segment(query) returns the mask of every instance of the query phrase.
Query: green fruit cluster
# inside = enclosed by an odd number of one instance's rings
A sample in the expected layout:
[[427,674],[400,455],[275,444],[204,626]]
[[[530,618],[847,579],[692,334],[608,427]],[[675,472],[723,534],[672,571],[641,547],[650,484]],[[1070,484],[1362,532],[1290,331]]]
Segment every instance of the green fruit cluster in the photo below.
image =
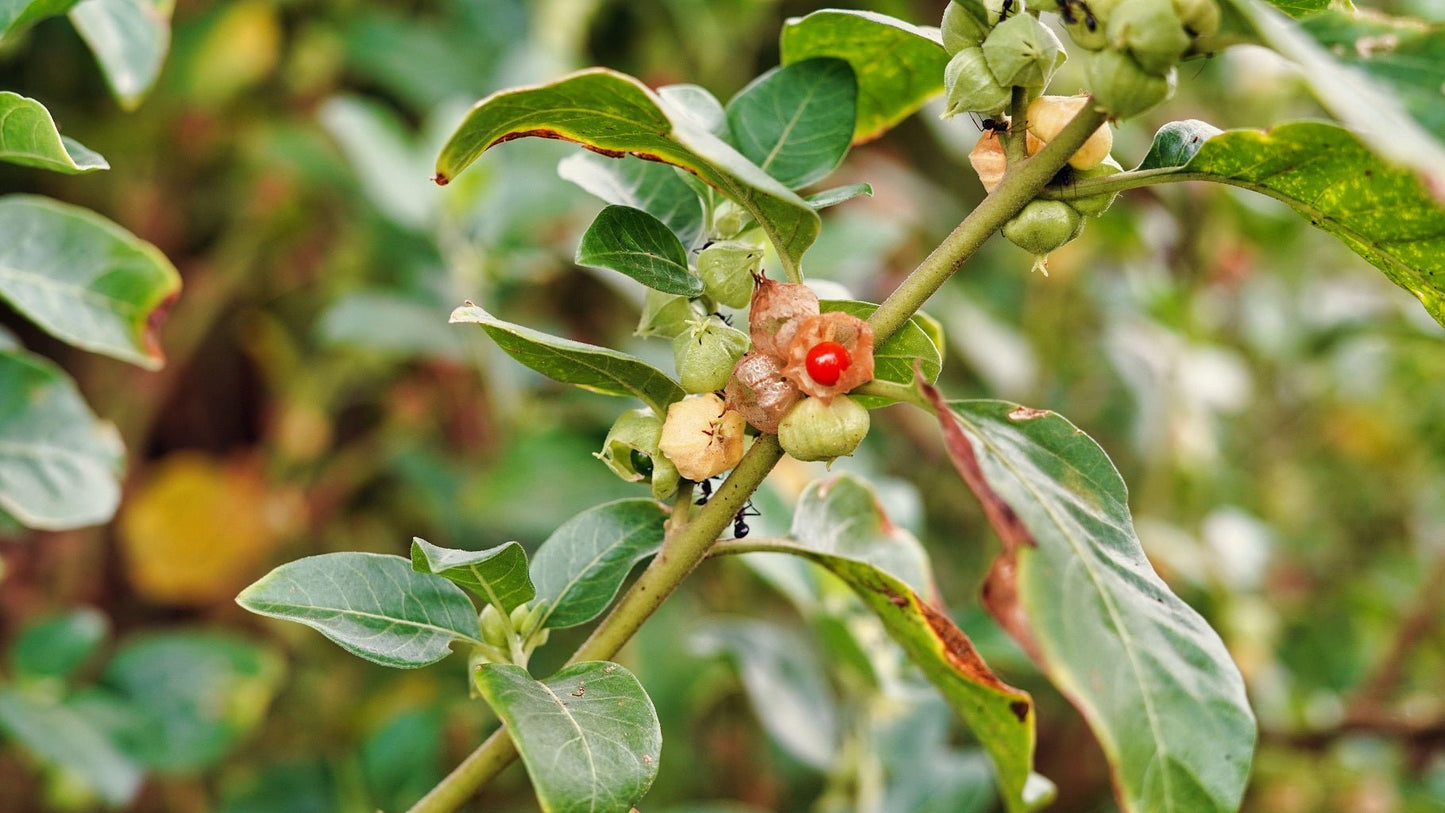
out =
[[991,116],[1002,112],[1010,103],[1012,86],[1026,87],[1034,94],[1040,93],[1066,56],[1056,35],[1035,17],[1024,12],[1023,0],[956,0],[948,5],[942,24],[943,43],[951,58],[945,70],[946,117],[969,112]]
[[1220,10],[1215,0],[1058,0],[1059,11],[1068,32],[1079,46],[1092,52],[1087,71],[1090,89],[1098,104],[1116,118],[1127,118],[1147,110],[1172,95],[1177,77],[1176,65],[1199,37],[1213,35],[1220,26]]

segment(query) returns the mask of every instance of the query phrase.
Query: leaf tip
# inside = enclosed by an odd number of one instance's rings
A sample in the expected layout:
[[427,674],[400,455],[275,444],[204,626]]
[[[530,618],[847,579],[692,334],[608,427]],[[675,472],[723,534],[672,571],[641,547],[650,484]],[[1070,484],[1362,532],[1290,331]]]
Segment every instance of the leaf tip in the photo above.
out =
[[438,186],[445,186],[449,184],[451,180],[451,178],[439,171],[430,179]]

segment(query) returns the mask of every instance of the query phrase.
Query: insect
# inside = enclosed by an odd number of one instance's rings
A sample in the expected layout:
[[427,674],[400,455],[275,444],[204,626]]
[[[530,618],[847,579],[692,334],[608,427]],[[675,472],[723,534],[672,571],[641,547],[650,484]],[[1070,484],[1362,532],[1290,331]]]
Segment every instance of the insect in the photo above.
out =
[[702,480],[699,484],[701,492],[701,496],[694,503],[700,506],[705,505],[712,495],[712,490],[711,478]]
[[729,327],[733,327],[732,316],[724,314],[718,311],[714,311],[711,315],[715,316]]
[[745,523],[745,518],[751,516],[760,516],[760,512],[754,509],[751,499],[742,507],[734,517],[733,537],[740,540],[749,534],[750,530],[749,526]]
[[999,16],[1001,20],[1006,19],[1013,7],[1013,0],[1003,0]]
[[847,349],[841,343],[830,341],[823,341],[809,349],[805,359],[806,372],[813,380],[824,386],[833,386],[839,381],[843,372],[851,366],[851,358]]
[[1010,123],[1008,119],[1002,118],[998,119],[992,118],[980,118],[977,114],[971,113],[975,125],[981,132],[988,133],[1007,133],[1010,127]]

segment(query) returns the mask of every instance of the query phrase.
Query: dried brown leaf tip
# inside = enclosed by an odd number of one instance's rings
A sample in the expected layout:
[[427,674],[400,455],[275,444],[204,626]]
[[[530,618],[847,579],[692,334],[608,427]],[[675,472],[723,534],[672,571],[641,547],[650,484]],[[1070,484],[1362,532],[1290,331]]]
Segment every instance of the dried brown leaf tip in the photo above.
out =
[[866,322],[852,315],[840,312],[830,312],[799,320],[787,347],[782,373],[805,393],[829,404],[835,396],[846,393],[871,380],[874,375],[873,330]]
[[797,386],[782,375],[782,365],[775,357],[754,350],[744,355],[734,369],[725,389],[726,407],[742,414],[746,421],[761,432],[776,434],[781,420],[802,395]]

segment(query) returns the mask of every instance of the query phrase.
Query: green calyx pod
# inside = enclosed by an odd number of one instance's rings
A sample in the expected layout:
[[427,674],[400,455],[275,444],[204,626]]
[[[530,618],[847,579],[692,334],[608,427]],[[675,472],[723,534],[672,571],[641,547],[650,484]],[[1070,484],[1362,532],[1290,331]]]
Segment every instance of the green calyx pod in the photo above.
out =
[[945,83],[947,107],[943,117],[949,117],[963,113],[974,112],[991,116],[1002,112],[1011,100],[1010,88],[1002,86],[993,75],[989,68],[982,47],[971,47],[960,51],[951,59],[945,70]]
[[803,461],[830,461],[840,456],[850,455],[859,445],[869,430],[870,418],[868,410],[846,395],[838,395],[827,405],[817,398],[806,398],[798,402],[780,422],[778,436],[782,448],[795,459]]
[[480,612],[479,623],[482,639],[485,643],[498,648],[505,652],[510,650],[512,636],[507,621],[503,619],[501,612],[493,605],[489,604]]
[[1006,238],[1021,248],[1037,256],[1045,256],[1076,238],[1083,228],[1083,217],[1065,202],[1052,200],[1033,200],[1020,213],[1006,223],[1002,230]]
[[[1117,192],[1106,193],[1076,197],[1069,197],[1064,201],[1076,211],[1085,216],[1096,217],[1103,214],[1117,197]],[[1122,167],[1110,156],[1100,164],[1090,169],[1072,171],[1072,180],[1076,182],[1089,179],[1106,177],[1122,172]],[[1070,194],[1067,188],[1063,191],[1067,197]]]
[[1176,65],[1190,44],[1190,38],[1184,29],[1184,24],[1175,10],[1172,0],[1123,0],[1112,12],[1108,24],[1108,38],[1115,49],[1128,51],[1146,72],[1162,77]]
[[1048,27],[1029,14],[1018,14],[1000,23],[988,35],[981,46],[989,69],[998,84],[1006,87],[1016,85],[1040,89],[1047,85],[1054,72],[1067,58],[1059,39]]
[[714,240],[723,240],[735,237],[741,233],[752,220],[751,214],[744,208],[731,200],[724,199],[713,209],[709,234]]
[[1126,52],[1106,50],[1090,55],[1087,74],[1090,90],[1098,106],[1117,119],[1128,118],[1139,114],[1168,99],[1174,91],[1177,71],[1171,69],[1163,76],[1157,76],[1146,71]]
[[634,334],[640,337],[657,337],[670,339],[680,334],[692,322],[703,315],[701,308],[693,304],[687,297],[668,294],[654,289],[647,290],[639,322]]
[[955,0],[946,6],[941,25],[941,34],[944,47],[950,56],[967,47],[975,47],[981,44],[988,33],[990,26],[985,20],[987,13],[981,2],[959,2]]
[[658,451],[664,422],[647,409],[637,409],[622,413],[614,423],[604,442],[602,450],[594,455],[623,480],[630,482],[651,481],[654,498],[665,499],[676,491],[680,477],[672,463]]
[[721,390],[725,387],[737,361],[748,348],[749,339],[746,333],[730,327],[714,315],[695,322],[673,340],[674,359],[682,388],[689,393],[703,393]]
[[729,240],[714,243],[700,251],[697,262],[697,270],[704,284],[706,294],[718,302],[728,307],[738,309],[747,307],[751,299],[754,285],[753,276],[760,266],[763,256],[763,247],[743,240]]
[[1215,0],[1173,0],[1174,9],[1184,26],[1189,37],[1210,36],[1218,31],[1221,19],[1221,12]]
[[1075,43],[1085,50],[1097,51],[1108,47],[1107,24],[1113,8],[1118,4],[1119,0],[1061,0],[1058,10],[1065,29]]

